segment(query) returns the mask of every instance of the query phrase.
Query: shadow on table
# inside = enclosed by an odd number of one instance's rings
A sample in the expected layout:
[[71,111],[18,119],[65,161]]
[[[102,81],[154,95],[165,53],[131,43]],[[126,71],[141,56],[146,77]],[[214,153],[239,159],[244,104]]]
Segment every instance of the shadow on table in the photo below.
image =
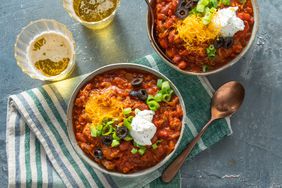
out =
[[96,55],[95,59],[99,59],[100,62],[103,62],[103,64],[109,64],[114,63],[121,57],[128,59],[128,52],[130,52],[130,48],[128,43],[126,31],[124,30],[126,26],[125,25],[124,26],[122,21],[119,17],[119,15],[116,15],[115,19],[113,21],[110,25],[103,29],[99,30],[92,30],[85,27],[82,28],[83,36],[86,40],[85,40],[87,47],[85,50],[86,54],[94,54]]

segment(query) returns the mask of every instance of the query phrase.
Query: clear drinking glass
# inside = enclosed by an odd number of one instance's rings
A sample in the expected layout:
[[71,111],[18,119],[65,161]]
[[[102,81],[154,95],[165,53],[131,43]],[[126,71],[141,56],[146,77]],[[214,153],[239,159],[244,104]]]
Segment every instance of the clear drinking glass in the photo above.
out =
[[[65,25],[58,22],[54,20],[44,19],[40,19],[42,20],[33,21],[26,26],[22,30],[17,37],[16,42],[14,47],[15,53],[15,57],[18,65],[22,71],[32,78],[44,81],[56,81],[61,80],[65,78],[71,74],[74,69],[75,65],[75,42],[72,34]],[[29,48],[33,40],[44,33],[50,33],[50,32],[59,34],[66,38],[70,46],[72,53],[69,64],[65,70],[59,74],[55,76],[46,76],[41,73],[35,68],[34,64],[30,59],[28,54]]]
[[104,28],[110,24],[113,20],[116,14],[118,8],[120,4],[120,0],[117,1],[117,6],[116,6],[114,11],[107,17],[99,21],[95,22],[91,22],[85,21],[80,18],[79,17],[75,12],[73,4],[74,0],[63,0],[63,4],[65,9],[72,18],[88,28],[95,30]]

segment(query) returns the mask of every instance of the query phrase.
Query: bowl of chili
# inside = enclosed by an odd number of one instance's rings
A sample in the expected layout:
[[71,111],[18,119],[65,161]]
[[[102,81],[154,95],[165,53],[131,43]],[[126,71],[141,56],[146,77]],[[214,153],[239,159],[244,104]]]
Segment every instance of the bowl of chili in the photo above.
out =
[[238,62],[245,54],[251,46],[255,38],[258,29],[259,15],[257,0],[200,0],[196,1],[192,0],[151,0],[150,5],[153,11],[153,17],[151,14],[150,9],[148,9],[147,23],[147,29],[150,42],[152,46],[158,54],[168,65],[184,74],[207,76],[224,70]]
[[85,160],[88,164],[104,173],[120,177],[135,177],[144,175],[154,171],[166,163],[171,157],[177,148],[183,135],[184,127],[185,105],[180,93],[172,82],[162,74],[146,66],[126,63],[120,63],[102,67],[89,74],[75,89],[68,104],[67,117],[67,124],[68,134],[72,145],[81,158]]

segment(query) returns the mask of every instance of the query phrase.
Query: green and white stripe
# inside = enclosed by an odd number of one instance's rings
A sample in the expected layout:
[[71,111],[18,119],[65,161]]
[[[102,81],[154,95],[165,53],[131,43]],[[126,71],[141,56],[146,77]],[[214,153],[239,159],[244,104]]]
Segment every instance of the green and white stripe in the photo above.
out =
[[[71,79],[23,92],[17,95],[10,96],[8,104],[7,127],[7,146],[9,185],[11,187],[39,187],[39,188],[52,187],[141,187],[145,186],[154,188],[159,187],[167,187],[159,179],[162,170],[165,166],[158,170],[144,177],[129,179],[125,179],[113,177],[104,174],[94,169],[87,164],[76,154],[69,141],[66,129],[66,104],[71,93],[74,88],[85,76],[83,76]],[[157,55],[150,55],[134,62],[152,67],[168,76],[180,90],[187,106],[187,113],[185,133],[178,149],[172,159],[183,150],[186,145],[198,132],[203,124],[209,117],[208,106],[212,92],[208,81],[203,78],[182,75],[166,66]],[[197,154],[232,132],[227,122],[229,121],[224,121],[215,122],[221,126],[212,126],[208,131],[207,136],[202,138],[193,151],[191,157]],[[180,173],[170,186],[177,187],[181,185]]]

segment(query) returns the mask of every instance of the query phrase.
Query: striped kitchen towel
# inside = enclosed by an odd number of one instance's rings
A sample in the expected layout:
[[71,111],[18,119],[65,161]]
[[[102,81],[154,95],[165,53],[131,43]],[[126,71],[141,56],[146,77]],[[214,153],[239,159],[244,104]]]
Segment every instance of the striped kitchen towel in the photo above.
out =
[[[104,174],[92,168],[79,157],[72,147],[67,135],[66,122],[66,117],[67,103],[74,88],[86,75],[77,77],[26,91],[19,94],[10,96],[8,102],[6,146],[8,163],[8,182],[10,187],[118,187],[181,187],[181,178],[179,173],[170,185],[162,183],[159,177],[164,167],[146,176],[135,178],[118,178]],[[182,95],[186,105],[187,111],[185,132],[178,149],[172,159],[176,157],[193,138],[209,118],[210,99],[213,91],[208,81],[203,77],[199,77],[183,75],[167,66],[155,53],[133,62],[152,67],[157,70],[163,73],[175,83]],[[219,141],[224,137],[232,133],[230,126],[229,118],[215,122],[209,129],[196,146],[190,156],[190,158]]]

